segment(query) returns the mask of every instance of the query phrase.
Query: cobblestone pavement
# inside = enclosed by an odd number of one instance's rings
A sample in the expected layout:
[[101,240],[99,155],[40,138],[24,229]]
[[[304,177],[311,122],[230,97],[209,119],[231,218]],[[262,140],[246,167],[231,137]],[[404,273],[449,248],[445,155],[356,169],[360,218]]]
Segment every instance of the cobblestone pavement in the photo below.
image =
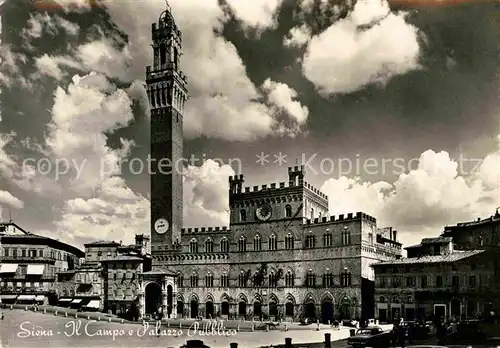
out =
[[[57,316],[52,314],[20,310],[6,310],[4,320],[0,322],[0,329],[1,347],[99,347],[179,347],[191,339],[199,339],[212,348],[229,348],[231,342],[237,342],[240,348],[249,348],[284,344],[286,336],[292,338],[292,343],[324,342],[324,333],[331,332],[331,341],[343,340],[349,335],[349,331],[346,327],[339,330],[330,328],[317,331],[315,325],[304,327],[300,330],[284,331],[279,330],[248,332],[227,331],[230,335],[223,335],[224,329],[216,329],[214,334],[210,328],[204,333],[204,326],[209,321],[201,321],[197,324],[193,323],[191,327],[184,327],[180,330],[169,328],[164,324],[161,329],[161,336],[157,336],[154,324],[143,325],[127,323],[118,323]],[[341,344],[333,343],[333,347],[345,347],[345,341]]]

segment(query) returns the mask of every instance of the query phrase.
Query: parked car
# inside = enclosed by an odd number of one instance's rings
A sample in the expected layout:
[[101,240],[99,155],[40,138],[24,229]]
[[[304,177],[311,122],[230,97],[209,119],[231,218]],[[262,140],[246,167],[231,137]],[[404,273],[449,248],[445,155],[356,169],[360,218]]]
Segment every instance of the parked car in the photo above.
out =
[[493,347],[500,346],[500,337],[491,337],[479,329],[477,323],[465,322],[467,323],[460,323],[457,327],[457,331],[453,333],[449,332],[441,338],[439,339],[438,344],[445,345],[485,345]]
[[410,330],[413,339],[424,339],[428,337],[430,333],[430,325],[427,324],[421,321],[403,321],[401,325],[406,329],[406,336],[408,336]]
[[348,338],[347,344],[355,348],[367,347],[374,348],[386,348],[390,346],[391,340],[391,336],[389,331],[384,331],[381,327],[375,326],[367,326],[369,327],[358,329],[354,336]]

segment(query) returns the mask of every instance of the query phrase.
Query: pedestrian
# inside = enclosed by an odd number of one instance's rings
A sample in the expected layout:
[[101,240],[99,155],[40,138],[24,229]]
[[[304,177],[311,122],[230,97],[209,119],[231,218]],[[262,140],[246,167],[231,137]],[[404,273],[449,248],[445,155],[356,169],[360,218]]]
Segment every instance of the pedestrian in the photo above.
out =
[[398,337],[398,326],[397,324],[393,324],[393,328],[391,332],[392,346],[396,346]]
[[156,327],[157,325],[157,335],[159,338],[160,334],[161,324],[163,317],[163,308],[161,305],[158,309],[157,320]]
[[398,345],[401,347],[405,347],[406,330],[404,326],[400,325],[399,325],[397,334],[398,336]]
[[413,330],[413,326],[410,324],[409,324],[407,329],[408,341],[409,345],[412,345],[413,343],[413,334],[414,334]]

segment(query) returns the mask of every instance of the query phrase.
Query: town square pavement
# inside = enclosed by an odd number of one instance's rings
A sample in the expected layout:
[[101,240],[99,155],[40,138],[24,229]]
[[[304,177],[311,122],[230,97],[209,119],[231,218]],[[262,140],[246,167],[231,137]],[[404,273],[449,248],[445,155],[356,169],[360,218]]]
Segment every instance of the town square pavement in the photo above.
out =
[[[237,342],[239,347],[248,348],[284,344],[285,338],[290,337],[293,343],[299,343],[320,342],[324,341],[324,334],[330,332],[332,341],[345,339],[349,334],[348,328],[343,328],[339,330],[328,327],[317,331],[315,325],[299,330],[284,331],[283,329],[264,331],[245,332],[227,331],[228,335],[224,335],[224,329],[220,328],[204,330],[204,325],[209,321],[200,321],[197,328],[194,324],[190,327],[183,326],[181,330],[162,326],[159,338],[153,323],[146,327],[142,324],[118,323],[59,316],[37,312],[18,310],[5,310],[4,319],[0,323],[0,347],[125,347],[180,347],[188,340],[200,339],[211,348],[229,348],[232,342]],[[344,347],[345,343],[337,345],[333,347]]]

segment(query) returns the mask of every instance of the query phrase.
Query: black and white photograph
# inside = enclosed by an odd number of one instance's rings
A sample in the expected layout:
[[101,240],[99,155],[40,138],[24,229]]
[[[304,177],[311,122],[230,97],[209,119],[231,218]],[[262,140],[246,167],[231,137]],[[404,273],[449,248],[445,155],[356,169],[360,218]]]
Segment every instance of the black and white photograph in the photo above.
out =
[[113,348],[406,348],[500,347],[500,1],[486,0],[0,0],[0,348]]

